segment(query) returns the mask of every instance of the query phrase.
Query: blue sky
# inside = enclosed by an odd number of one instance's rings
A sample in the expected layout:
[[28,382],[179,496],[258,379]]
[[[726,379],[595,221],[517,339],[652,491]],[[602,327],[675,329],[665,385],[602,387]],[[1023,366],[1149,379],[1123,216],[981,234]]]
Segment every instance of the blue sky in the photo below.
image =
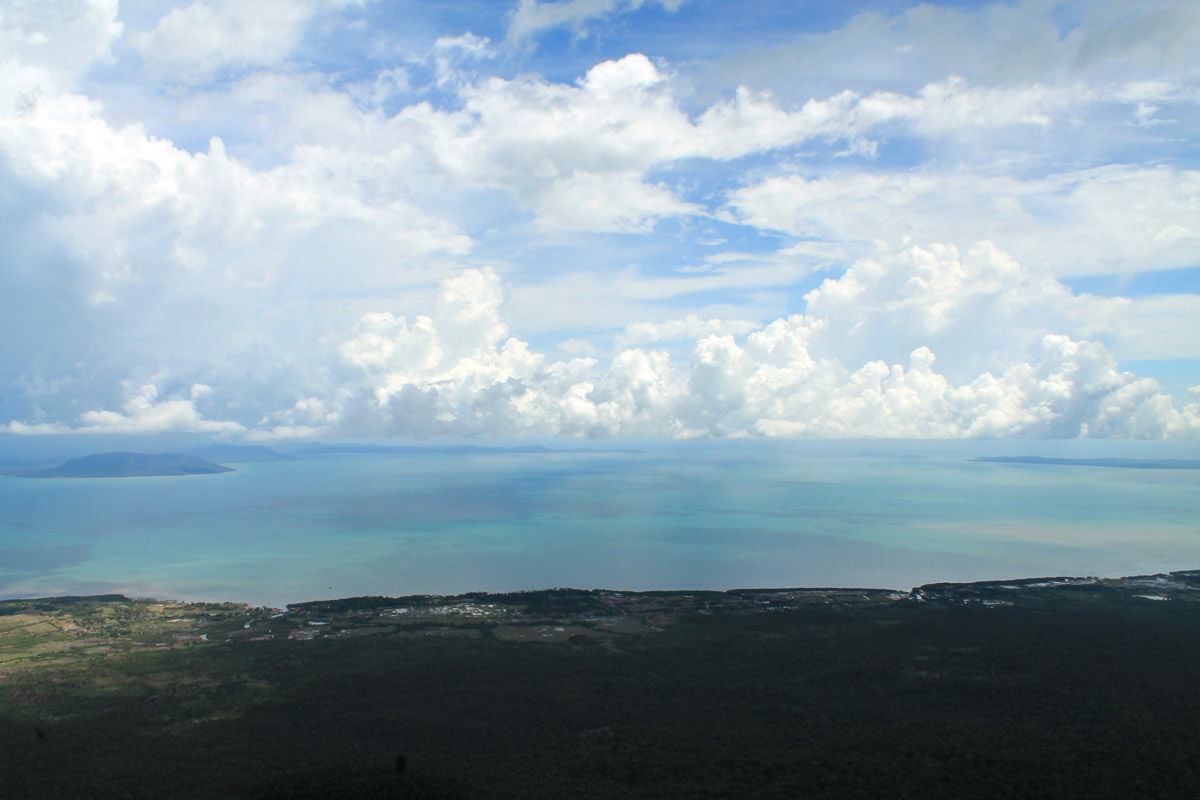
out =
[[1,423],[12,435],[195,432],[249,440],[315,436],[860,437],[1195,437],[1200,431],[1200,369],[1200,8],[1189,2],[976,3],[722,2],[715,0],[590,0],[497,2],[322,0],[0,3],[0,252]]

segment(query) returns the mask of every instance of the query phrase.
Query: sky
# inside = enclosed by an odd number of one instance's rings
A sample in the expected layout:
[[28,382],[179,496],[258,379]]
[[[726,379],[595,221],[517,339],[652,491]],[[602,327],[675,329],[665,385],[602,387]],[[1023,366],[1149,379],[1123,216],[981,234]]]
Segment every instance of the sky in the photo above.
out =
[[444,437],[1199,438],[1200,418],[1200,3],[1150,0],[908,3],[783,0],[192,0],[0,0],[0,430],[12,435],[203,433],[242,442],[318,437]]

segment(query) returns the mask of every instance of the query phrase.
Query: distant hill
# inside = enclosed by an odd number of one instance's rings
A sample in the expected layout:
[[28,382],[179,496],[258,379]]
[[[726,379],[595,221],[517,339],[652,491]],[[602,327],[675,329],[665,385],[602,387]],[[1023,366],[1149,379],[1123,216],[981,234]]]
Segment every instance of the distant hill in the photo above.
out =
[[228,472],[233,469],[193,455],[176,453],[152,454],[125,452],[110,452],[89,455],[69,460],[55,467],[24,472],[29,477],[66,478],[173,476],[209,474]]
[[606,454],[623,453],[638,453],[641,451],[626,449],[560,449],[550,448],[540,445],[531,445],[508,447],[487,447],[472,445],[412,446],[375,445],[365,444],[331,444],[313,443],[298,447],[288,452],[300,457],[327,455],[405,455],[409,456],[430,455],[464,455],[559,454],[602,453]]
[[1200,460],[1172,459],[1089,458],[1055,458],[1036,456],[996,456],[992,457],[978,457],[971,460],[978,462],[1026,464],[1041,465],[1080,466],[1140,469],[1200,469]]
[[325,444],[316,443],[295,449],[296,454],[302,456],[325,455],[420,455],[437,454],[441,455],[452,454],[517,454],[548,453],[555,452],[548,448],[536,445],[514,447],[446,446],[400,446],[349,444]]
[[235,445],[215,443],[192,448],[187,452],[191,455],[222,463],[235,463],[264,462],[290,460],[288,456],[283,455],[267,447],[260,445]]

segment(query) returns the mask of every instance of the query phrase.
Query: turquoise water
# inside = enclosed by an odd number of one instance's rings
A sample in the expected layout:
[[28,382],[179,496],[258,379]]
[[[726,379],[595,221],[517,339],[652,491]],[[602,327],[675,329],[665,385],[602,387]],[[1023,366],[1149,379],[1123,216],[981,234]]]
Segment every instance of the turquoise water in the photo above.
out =
[[316,457],[293,461],[234,465],[236,472],[196,477],[68,480],[0,479],[0,597],[111,592],[181,599],[225,599],[272,605],[309,599],[369,594],[448,593],[570,586],[638,589],[820,585],[908,588],[919,583],[1060,574],[1121,575],[1200,567],[1200,472],[977,463],[972,456],[1017,454],[1196,458],[1193,447],[1115,443],[854,443],[695,442],[653,446],[640,453],[590,453]]

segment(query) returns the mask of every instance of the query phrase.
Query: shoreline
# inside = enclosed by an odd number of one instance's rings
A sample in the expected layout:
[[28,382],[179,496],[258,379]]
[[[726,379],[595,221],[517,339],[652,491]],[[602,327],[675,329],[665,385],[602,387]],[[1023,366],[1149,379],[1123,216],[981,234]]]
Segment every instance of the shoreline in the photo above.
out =
[[0,615],[5,607],[16,604],[94,601],[145,602],[178,605],[213,605],[282,611],[336,604],[368,605],[372,603],[454,601],[484,598],[527,598],[543,595],[614,595],[634,597],[648,597],[772,595],[809,595],[813,596],[866,595],[873,599],[914,600],[1036,588],[1099,586],[1116,589],[1160,586],[1169,591],[1200,591],[1200,569],[1183,569],[1153,573],[1111,577],[1085,576],[1048,576],[962,581],[940,581],[917,585],[908,590],[865,586],[813,586],[741,587],[718,589],[700,587],[644,590],[604,588],[551,587],[505,591],[469,591],[457,593],[422,593],[403,595],[353,595],[297,601],[276,606],[224,599],[184,599],[137,595],[122,593],[0,596]]
[[[901,609],[976,608],[986,615],[1006,610],[1048,613],[1064,608],[1103,610],[1148,605],[1166,608],[1200,602],[1200,569],[1116,578],[1058,576],[957,583],[931,583],[905,590],[845,587],[749,588],[723,590],[637,591],[559,588],[503,593],[475,592],[451,595],[363,596],[298,602],[279,608],[230,602],[175,602],[116,594],[0,599],[0,677],[30,668],[63,666],[85,657],[224,644],[374,637],[380,639],[488,639],[512,642],[615,647],[628,635],[650,635],[712,619],[794,614],[855,613],[885,617]],[[7,638],[15,633],[27,638],[23,646]]]

